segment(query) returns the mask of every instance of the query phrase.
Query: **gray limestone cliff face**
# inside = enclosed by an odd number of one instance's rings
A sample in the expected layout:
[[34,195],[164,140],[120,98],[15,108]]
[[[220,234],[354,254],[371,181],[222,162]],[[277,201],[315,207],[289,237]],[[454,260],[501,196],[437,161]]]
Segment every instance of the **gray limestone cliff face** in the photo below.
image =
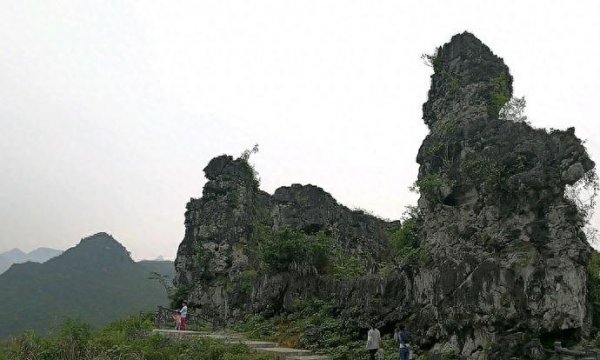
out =
[[250,260],[243,252],[244,248],[248,246],[251,230],[250,226],[254,215],[251,211],[256,203],[268,196],[259,190],[251,168],[243,160],[234,160],[229,156],[222,155],[211,160],[204,170],[208,181],[203,188],[203,196],[199,199],[191,199],[186,206],[185,221],[186,230],[184,241],[180,244],[175,264],[177,272],[176,281],[177,285],[192,287],[197,281],[208,280],[220,275],[227,275],[232,272],[238,272],[248,267]]
[[[545,359],[541,341],[567,338],[577,340],[589,336],[592,329],[588,303],[586,266],[592,251],[582,230],[584,221],[576,206],[565,197],[565,189],[591,172],[595,166],[572,128],[564,131],[535,129],[526,124],[498,119],[499,111],[512,95],[512,78],[506,64],[472,34],[462,33],[438,49],[431,61],[434,69],[428,100],[423,106],[423,118],[430,130],[418,152],[419,224],[418,230],[420,261],[410,263],[394,262],[389,232],[399,222],[387,222],[363,212],[348,210],[320,187],[296,185],[278,188],[272,196],[260,190],[247,161],[223,155],[213,159],[205,169],[207,181],[201,198],[189,200],[185,217],[186,232],[177,254],[175,283],[189,303],[215,322],[231,323],[253,313],[271,314],[289,310],[296,299],[322,299],[334,302],[340,315],[351,327],[364,328],[368,322],[378,321],[384,331],[403,321],[413,333],[414,343],[429,356],[455,354],[465,359]],[[307,234],[327,233],[345,256],[361,259],[368,271],[360,276],[341,279],[330,276],[296,274],[292,272],[270,273],[261,271],[258,255],[263,231],[276,231],[290,226]]]
[[528,124],[498,120],[498,112],[512,94],[512,79],[505,64],[472,34],[464,33],[453,37],[451,42],[440,48],[433,60],[434,72],[428,101],[424,105],[424,119],[430,130],[419,151],[417,160],[420,165],[418,184],[421,193],[419,208],[423,218],[422,245],[427,248],[432,260],[429,265],[421,269],[419,276],[428,279],[428,284],[418,289],[420,305],[429,308],[436,323],[426,333],[437,346],[449,348],[469,359],[507,358],[526,354],[521,346],[545,336],[582,336],[590,330],[590,318],[587,310],[586,267],[591,251],[582,229],[583,221],[575,205],[564,197],[565,186],[573,184],[594,168],[581,141],[575,136],[572,128],[565,131],[533,129]]

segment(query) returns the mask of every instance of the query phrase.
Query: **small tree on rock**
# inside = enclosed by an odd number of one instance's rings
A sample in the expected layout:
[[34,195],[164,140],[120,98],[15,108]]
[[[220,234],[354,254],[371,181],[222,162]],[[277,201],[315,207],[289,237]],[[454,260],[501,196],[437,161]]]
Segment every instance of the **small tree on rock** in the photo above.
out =
[[526,100],[524,96],[519,98],[513,97],[502,107],[499,113],[499,119],[517,122],[523,122],[529,124],[527,116],[523,113],[526,106]]

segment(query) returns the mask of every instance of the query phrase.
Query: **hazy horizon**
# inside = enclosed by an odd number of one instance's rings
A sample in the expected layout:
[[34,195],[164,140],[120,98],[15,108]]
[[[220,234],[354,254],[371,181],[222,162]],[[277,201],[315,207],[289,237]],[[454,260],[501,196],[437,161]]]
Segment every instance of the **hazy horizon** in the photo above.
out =
[[[421,105],[426,101],[432,69],[424,65],[419,55],[432,52],[458,32],[471,31],[505,61],[514,77],[514,95],[527,97],[526,113],[534,127],[566,129],[575,126],[577,136],[584,139],[592,160],[600,161],[600,127],[595,120],[600,78],[600,50],[596,45],[600,39],[600,2],[582,1],[571,6],[561,2],[521,2],[485,3],[478,1],[437,2],[433,1],[406,2],[236,1],[173,2],[162,1],[134,2],[25,1],[4,1],[0,6],[0,69],[0,161],[4,167],[0,183],[0,253],[15,248],[28,252],[41,246],[64,250],[96,232],[107,232],[124,245],[135,259],[173,258],[184,233],[184,208],[190,197],[200,197],[205,180],[202,170],[211,158],[225,153],[235,156],[258,142],[261,150],[251,158],[261,178],[261,188],[271,194],[278,187],[298,183],[319,185],[344,205],[363,208],[385,218],[399,219],[407,205],[415,205],[418,196],[408,190],[417,177],[416,153],[428,130],[421,119]],[[592,222],[600,228],[598,214]]]

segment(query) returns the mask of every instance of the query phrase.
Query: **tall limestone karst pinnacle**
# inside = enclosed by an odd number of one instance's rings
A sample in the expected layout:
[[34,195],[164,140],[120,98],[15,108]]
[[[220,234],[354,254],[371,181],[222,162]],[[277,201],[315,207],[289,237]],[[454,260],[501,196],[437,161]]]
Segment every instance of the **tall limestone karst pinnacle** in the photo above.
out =
[[432,315],[443,320],[425,332],[434,339],[444,338],[463,355],[474,358],[495,348],[515,348],[533,339],[534,335],[564,337],[585,335],[590,329],[590,319],[586,306],[586,266],[591,250],[582,231],[583,221],[575,205],[564,197],[565,185],[572,185],[595,167],[572,128],[565,131],[534,129],[527,124],[498,120],[499,110],[512,95],[512,78],[505,64],[472,34],[462,33],[439,49],[433,60],[434,72],[428,101],[423,106],[423,118],[431,130],[418,152],[420,197],[419,206],[424,222],[422,238],[432,257],[432,265],[422,271],[422,277],[433,282],[418,291]]
[[[428,100],[423,106],[423,118],[430,130],[418,153],[419,172],[416,184],[419,190],[417,238],[418,262],[395,262],[391,233],[398,223],[384,221],[359,211],[350,211],[318,187],[295,185],[278,189],[272,196],[260,190],[247,161],[226,156],[215,157],[204,170],[208,179],[202,198],[189,200],[186,213],[186,235],[178,250],[175,281],[180,295],[216,321],[231,323],[253,313],[271,314],[291,309],[294,300],[316,298],[334,302],[340,317],[359,328],[377,320],[385,332],[401,321],[413,332],[414,343],[422,354],[454,354],[466,359],[546,358],[542,344],[556,339],[580,341],[593,331],[590,307],[587,297],[587,265],[592,251],[582,230],[585,221],[575,205],[564,196],[565,186],[575,184],[593,171],[595,165],[571,127],[565,131],[534,129],[527,124],[499,119],[499,111],[512,95],[512,78],[506,65],[472,34],[462,32],[438,49],[432,58],[433,72]],[[268,272],[261,266],[259,252],[264,235],[289,226],[310,235],[321,231],[333,238],[332,248],[341,249],[338,257],[359,259],[365,271],[353,277],[341,278],[322,273]]]

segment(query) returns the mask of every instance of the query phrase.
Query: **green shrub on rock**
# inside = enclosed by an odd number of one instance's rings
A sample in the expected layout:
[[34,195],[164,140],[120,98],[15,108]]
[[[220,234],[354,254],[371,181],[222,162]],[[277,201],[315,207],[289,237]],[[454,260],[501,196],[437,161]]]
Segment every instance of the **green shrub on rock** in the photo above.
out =
[[394,252],[394,258],[402,265],[421,265],[426,263],[430,260],[427,249],[420,244],[421,229],[423,220],[421,218],[417,210],[413,208],[408,210],[410,211],[402,223],[402,225],[391,230],[389,234],[390,243]]
[[283,272],[290,271],[303,274],[318,274],[323,272],[328,264],[331,242],[331,238],[321,232],[314,235],[308,235],[297,229],[286,227],[264,238],[260,244],[260,259],[268,271],[277,272]]
[[498,118],[500,111],[503,107],[509,100],[511,97],[511,90],[510,81],[506,74],[501,74],[489,80],[492,85],[492,91],[490,95],[488,107],[488,113],[490,117],[494,118]]
[[419,178],[409,190],[419,193],[423,195],[431,201],[437,202],[441,201],[440,188],[446,186],[450,186],[448,179],[444,175],[438,174],[428,174]]

